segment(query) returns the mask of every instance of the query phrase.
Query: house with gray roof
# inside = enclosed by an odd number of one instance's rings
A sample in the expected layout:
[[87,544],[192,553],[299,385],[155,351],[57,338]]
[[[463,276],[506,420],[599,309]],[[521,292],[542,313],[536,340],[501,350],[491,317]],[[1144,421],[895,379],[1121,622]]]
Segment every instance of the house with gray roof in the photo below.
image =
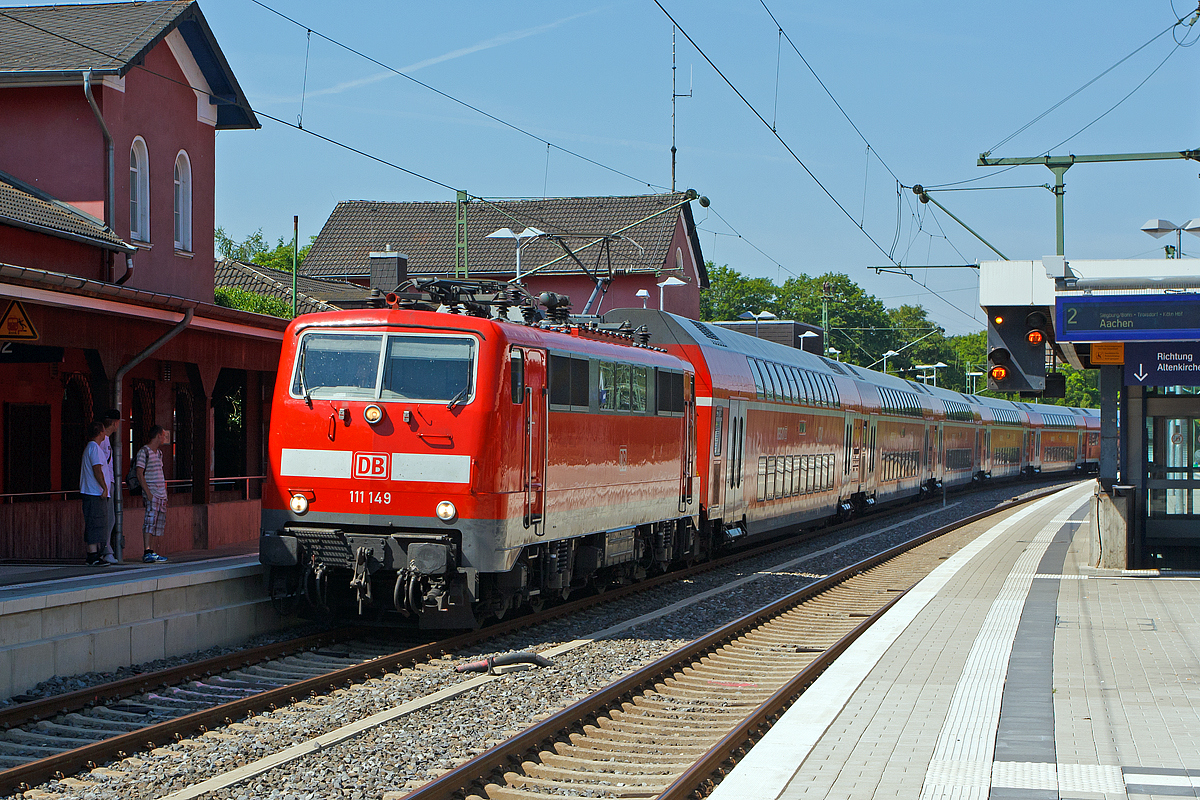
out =
[[[699,292],[708,281],[691,207],[695,192],[633,196],[556,198],[512,201],[431,202],[346,201],[338,203],[316,239],[304,263],[305,275],[340,279],[370,285],[370,253],[396,251],[407,257],[408,276],[455,276],[479,280],[513,280],[517,278],[517,234],[534,231],[520,242],[521,282],[534,294],[551,291],[570,296],[575,313],[598,313],[620,307],[658,307],[661,298],[666,310],[695,318],[699,316]],[[465,270],[462,263],[458,219],[460,209],[465,215]]]

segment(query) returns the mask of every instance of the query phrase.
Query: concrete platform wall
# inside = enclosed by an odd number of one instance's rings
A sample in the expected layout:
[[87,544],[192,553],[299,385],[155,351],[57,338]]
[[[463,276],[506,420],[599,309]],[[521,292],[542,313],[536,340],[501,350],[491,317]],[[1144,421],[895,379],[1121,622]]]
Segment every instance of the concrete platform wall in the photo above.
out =
[[47,678],[109,670],[166,657],[178,656],[221,645],[235,645],[255,635],[285,627],[292,623],[275,614],[263,587],[261,566],[242,563],[234,567],[216,567],[184,573],[7,600],[0,603],[0,696],[6,697],[26,691]]

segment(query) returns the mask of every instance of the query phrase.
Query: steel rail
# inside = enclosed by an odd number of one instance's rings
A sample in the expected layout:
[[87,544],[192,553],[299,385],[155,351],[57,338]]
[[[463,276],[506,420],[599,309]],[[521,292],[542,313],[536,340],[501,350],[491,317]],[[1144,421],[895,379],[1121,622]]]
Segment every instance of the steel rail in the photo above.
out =
[[0,728],[7,729],[93,706],[106,701],[120,700],[139,693],[171,684],[208,677],[217,672],[249,666],[264,661],[338,642],[352,635],[352,631],[341,630],[323,632],[260,646],[156,671],[143,673],[87,688],[0,708]]
[[[469,787],[485,785],[494,773],[520,764],[526,756],[595,718],[685,666],[758,625],[868,570],[932,540],[970,524],[1055,493],[1061,489],[1047,489],[950,523],[862,560],[725,625],[575,703],[404,796],[403,800],[452,800],[471,793]],[[680,800],[694,791],[737,750],[745,746],[755,731],[830,665],[842,652],[904,594],[900,593],[803,670],[674,782],[659,800]],[[790,687],[795,690],[788,696],[784,690]]]
[[[0,792],[9,793],[49,779],[82,770],[142,749],[151,749],[192,733],[225,724],[248,715],[294,701],[298,698],[444,655],[494,637],[566,616],[592,607],[783,548],[864,521],[860,517],[796,536],[789,536],[707,562],[671,572],[528,615],[511,618],[479,630],[417,646],[308,679],[195,712],[0,771]],[[0,724],[8,727],[93,705],[104,699],[117,699],[173,681],[167,673],[177,673],[176,681],[245,665],[248,654],[277,648],[278,652],[268,658],[312,647],[315,643],[297,644],[312,638],[328,644],[335,632],[292,640],[160,671],[0,710]],[[1019,500],[1014,500],[937,530],[942,532],[1057,491],[1051,488]],[[804,588],[800,592],[831,586],[831,577]],[[901,513],[917,505],[935,502],[931,499],[897,508]],[[863,570],[865,561],[848,568]]]

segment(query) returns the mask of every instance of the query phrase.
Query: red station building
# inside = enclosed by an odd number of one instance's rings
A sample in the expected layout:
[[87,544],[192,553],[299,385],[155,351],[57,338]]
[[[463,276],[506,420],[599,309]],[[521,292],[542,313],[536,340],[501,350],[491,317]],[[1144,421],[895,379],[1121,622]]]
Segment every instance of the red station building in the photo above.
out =
[[[155,423],[174,433],[163,462],[171,491],[167,538],[158,546],[163,553],[242,547],[256,541],[267,410],[285,321],[214,306],[214,156],[216,131],[260,127],[196,2],[184,0],[149,2],[0,8],[0,338],[0,559],[82,559],[83,548],[78,476],[88,423],[112,406],[122,409],[125,424],[116,443],[121,473]],[[125,532],[125,558],[141,556],[141,500],[125,496],[119,521]]]

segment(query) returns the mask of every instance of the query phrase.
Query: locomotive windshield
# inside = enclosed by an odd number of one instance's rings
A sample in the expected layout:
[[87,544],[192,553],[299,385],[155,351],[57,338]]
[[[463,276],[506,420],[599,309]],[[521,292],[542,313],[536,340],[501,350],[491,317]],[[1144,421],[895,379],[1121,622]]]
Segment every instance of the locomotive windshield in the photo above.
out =
[[292,389],[292,395],[334,399],[370,399],[468,402],[473,389],[474,355],[475,342],[472,338],[437,336],[349,334],[319,332],[306,334],[302,339]]

